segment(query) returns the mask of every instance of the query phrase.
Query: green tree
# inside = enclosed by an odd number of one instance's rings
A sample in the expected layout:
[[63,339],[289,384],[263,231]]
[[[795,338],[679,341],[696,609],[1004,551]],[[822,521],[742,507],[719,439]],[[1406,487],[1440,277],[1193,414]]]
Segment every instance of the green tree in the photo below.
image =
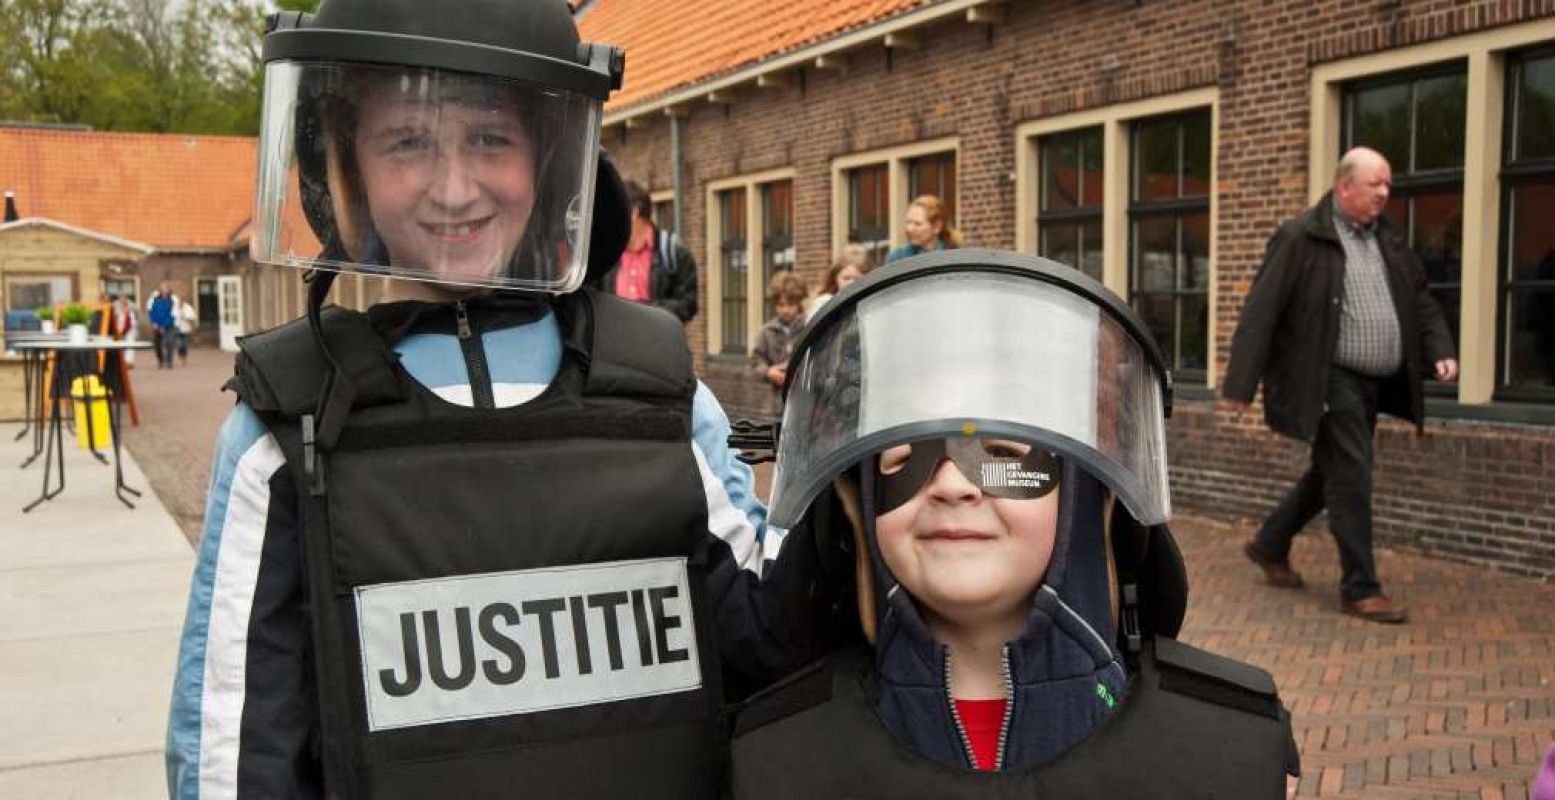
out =
[[261,70],[258,51],[264,10],[251,0],[186,0],[175,13],[164,0],[0,0],[0,51],[18,54],[12,62],[0,66],[0,117],[29,121],[83,123],[100,129],[198,133],[255,133],[258,129]]

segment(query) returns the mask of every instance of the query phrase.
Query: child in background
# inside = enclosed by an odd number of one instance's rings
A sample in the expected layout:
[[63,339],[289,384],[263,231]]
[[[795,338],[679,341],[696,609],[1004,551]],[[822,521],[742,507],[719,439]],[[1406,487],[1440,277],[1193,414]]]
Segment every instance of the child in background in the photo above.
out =
[[754,353],[761,376],[772,388],[767,410],[775,415],[781,412],[781,392],[786,376],[787,363],[793,348],[804,328],[802,308],[808,293],[802,280],[791,271],[782,271],[773,277],[768,288],[768,298],[773,303],[776,315],[764,324]]
[[849,244],[844,247],[841,253],[828,270],[821,285],[819,293],[809,299],[806,304],[805,323],[808,324],[833,296],[869,272],[874,266],[868,250],[857,244]]

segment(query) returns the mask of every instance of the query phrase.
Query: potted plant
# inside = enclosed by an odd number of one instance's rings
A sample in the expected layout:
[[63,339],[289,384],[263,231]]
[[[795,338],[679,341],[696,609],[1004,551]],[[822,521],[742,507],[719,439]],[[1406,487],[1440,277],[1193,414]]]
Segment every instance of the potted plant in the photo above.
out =
[[84,344],[89,340],[88,324],[91,320],[92,314],[89,308],[81,304],[71,303],[62,308],[60,314],[60,322],[67,326],[69,341],[74,344]]
[[35,315],[40,323],[40,331],[43,333],[54,333],[55,329],[54,314],[54,309],[49,306],[41,306],[35,310]]

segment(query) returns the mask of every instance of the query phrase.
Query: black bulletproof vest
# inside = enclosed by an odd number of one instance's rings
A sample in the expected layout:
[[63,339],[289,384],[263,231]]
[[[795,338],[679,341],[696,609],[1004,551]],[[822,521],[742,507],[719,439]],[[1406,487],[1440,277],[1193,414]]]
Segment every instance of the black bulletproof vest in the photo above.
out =
[[1121,708],[1111,720],[1057,761],[1022,773],[979,772],[944,766],[919,756],[889,732],[879,716],[872,686],[872,651],[855,652],[818,664],[749,701],[737,717],[733,750],[734,796],[740,800],[755,798],[946,798],[1072,799],[1077,798],[1224,798],[1228,800],[1283,799],[1286,773],[1297,774],[1299,767],[1288,716],[1279,703],[1271,678],[1261,670],[1198,650],[1164,637],[1146,641]]
[[364,315],[333,308],[324,311],[324,332],[354,398],[336,442],[313,441],[325,367],[305,320],[244,339],[234,387],[277,438],[298,481],[321,712],[323,762],[328,794],[340,797],[712,797],[725,751],[718,664],[704,585],[708,545],[705,495],[689,442],[695,381],[680,325],[665,314],[587,291],[554,301],[565,344],[558,376],[541,396],[517,408],[477,409],[447,403],[408,377]]

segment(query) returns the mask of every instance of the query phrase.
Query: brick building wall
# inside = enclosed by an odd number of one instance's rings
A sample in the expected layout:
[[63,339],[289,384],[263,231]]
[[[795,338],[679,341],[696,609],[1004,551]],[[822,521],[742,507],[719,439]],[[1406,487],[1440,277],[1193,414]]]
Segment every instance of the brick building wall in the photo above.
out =
[[[1550,21],[1549,41],[1555,41],[1555,1],[1473,2],[1203,0],[1080,2],[1007,3],[1004,23],[990,27],[954,20],[921,29],[919,49],[888,52],[877,44],[848,51],[845,74],[806,68],[801,79],[778,88],[741,87],[730,104],[690,103],[681,106],[684,191],[681,233],[702,267],[702,313],[687,329],[703,377],[735,417],[757,410],[762,390],[744,357],[707,354],[707,182],[778,168],[794,169],[794,237],[799,274],[815,284],[828,264],[832,247],[832,159],[947,136],[959,138],[957,217],[970,245],[1009,248],[1016,246],[1016,126],[1026,122],[1199,88],[1218,89],[1217,212],[1211,333],[1220,372],[1245,298],[1271,232],[1307,204],[1312,67],[1325,62],[1532,20]],[[1546,578],[1555,576],[1555,426],[1435,418],[1420,439],[1410,426],[1386,421],[1379,428],[1375,507],[1379,540]],[[1176,508],[1225,516],[1263,516],[1305,466],[1306,447],[1269,434],[1254,414],[1238,420],[1214,408],[1207,385],[1183,387],[1169,431]],[[604,141],[625,174],[657,192],[671,187],[669,119],[656,114],[608,128]]]

